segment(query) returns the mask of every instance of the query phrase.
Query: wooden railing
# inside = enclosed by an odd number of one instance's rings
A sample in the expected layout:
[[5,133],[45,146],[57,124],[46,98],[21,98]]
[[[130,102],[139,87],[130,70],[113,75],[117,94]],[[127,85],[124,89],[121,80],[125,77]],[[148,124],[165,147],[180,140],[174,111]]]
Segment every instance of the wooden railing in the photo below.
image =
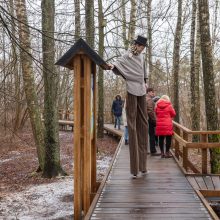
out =
[[[209,149],[216,148],[220,148],[220,142],[210,143],[208,139],[208,136],[214,134],[219,134],[220,136],[220,130],[214,131],[193,131],[175,122],[173,122],[174,128],[174,134],[172,146],[173,152],[177,161],[182,168],[183,166],[183,170],[186,174],[189,173],[198,173],[205,174],[210,173],[210,153]],[[196,163],[193,159],[192,154],[196,155]]]
[[58,114],[59,112],[59,120],[73,120],[73,112],[72,112],[69,110],[63,109],[59,109]]

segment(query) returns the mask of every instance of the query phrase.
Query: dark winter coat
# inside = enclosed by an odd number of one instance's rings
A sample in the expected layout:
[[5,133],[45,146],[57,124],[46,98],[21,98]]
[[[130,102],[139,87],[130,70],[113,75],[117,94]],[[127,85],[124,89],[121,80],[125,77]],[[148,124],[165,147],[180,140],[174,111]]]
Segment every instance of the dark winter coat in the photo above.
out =
[[123,103],[121,99],[115,99],[113,102],[112,107],[112,111],[115,116],[118,117],[122,116],[122,109]]
[[172,106],[171,102],[166,100],[162,100],[162,99],[158,101],[155,108],[156,118],[157,118],[156,123],[156,135],[158,136],[162,136],[173,135],[173,129],[172,118],[175,117],[176,113]]

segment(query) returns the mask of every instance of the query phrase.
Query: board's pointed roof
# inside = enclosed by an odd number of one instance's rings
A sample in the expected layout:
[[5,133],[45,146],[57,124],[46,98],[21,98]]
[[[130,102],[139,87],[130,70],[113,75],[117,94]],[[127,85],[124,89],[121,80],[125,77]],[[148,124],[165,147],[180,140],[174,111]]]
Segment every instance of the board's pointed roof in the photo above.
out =
[[82,52],[88,56],[93,62],[100,66],[104,69],[109,69],[109,68],[107,64],[92,48],[81,38],[58,60],[55,64],[58,65],[69,68],[69,69],[73,69],[73,58],[78,54],[81,52]]

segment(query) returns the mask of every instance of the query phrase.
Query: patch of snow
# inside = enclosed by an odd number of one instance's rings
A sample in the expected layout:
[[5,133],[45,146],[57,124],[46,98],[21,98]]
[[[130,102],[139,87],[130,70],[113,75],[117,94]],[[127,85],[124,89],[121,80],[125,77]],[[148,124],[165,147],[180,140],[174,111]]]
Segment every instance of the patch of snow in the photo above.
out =
[[[51,220],[64,218],[67,219],[73,219],[74,210],[73,207],[74,205],[73,196],[74,187],[72,175],[64,178],[60,178],[57,182],[47,184],[43,184],[36,186],[31,187],[26,190],[16,193],[10,194],[4,197],[0,195],[0,219],[7,220],[12,220],[16,219],[23,220],[34,220],[32,219],[41,220]],[[106,172],[112,159],[110,156],[104,156],[97,160],[97,173],[103,176]]]
[[30,220],[34,219],[41,220],[46,220],[55,219],[68,216],[73,216],[73,178],[66,178],[62,179],[57,182],[48,184],[43,184],[38,186],[34,186],[24,191],[18,193],[14,193],[3,198],[0,197],[1,202],[0,205],[0,219],[9,220],[15,219]]

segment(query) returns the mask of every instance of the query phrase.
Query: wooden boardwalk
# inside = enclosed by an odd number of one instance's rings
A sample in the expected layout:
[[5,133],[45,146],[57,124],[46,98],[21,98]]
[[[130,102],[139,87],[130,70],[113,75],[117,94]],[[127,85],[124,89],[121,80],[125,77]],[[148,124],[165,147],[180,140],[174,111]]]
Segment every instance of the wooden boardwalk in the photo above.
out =
[[123,145],[120,149],[115,163],[94,211],[90,219],[95,220],[95,219],[110,220],[123,220],[146,219],[153,220],[160,219],[171,220],[169,219],[177,220],[212,219],[201,201],[175,162],[173,158],[169,159],[162,159],[158,156],[148,156],[148,174],[142,176],[141,173],[137,179],[132,179],[129,170],[129,153],[128,146]]

